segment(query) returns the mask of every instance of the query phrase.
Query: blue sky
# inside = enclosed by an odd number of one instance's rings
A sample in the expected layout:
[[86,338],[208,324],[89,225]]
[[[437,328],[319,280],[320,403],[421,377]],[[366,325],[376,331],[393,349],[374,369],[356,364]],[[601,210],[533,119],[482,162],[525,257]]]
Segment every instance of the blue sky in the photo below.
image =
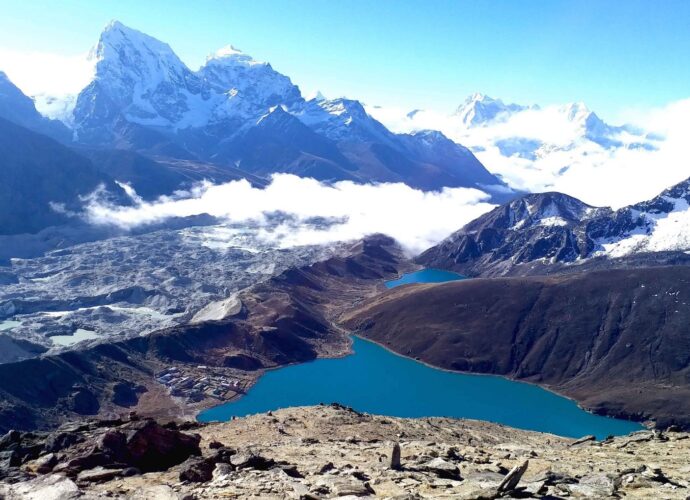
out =
[[229,0],[165,1],[101,0],[23,1],[0,0],[0,50],[35,51],[73,55],[86,52],[108,20],[115,19],[167,42],[192,69],[200,65],[208,52],[230,43],[288,75],[307,92],[320,89],[329,97],[345,95],[376,105],[447,109],[455,106],[476,90],[511,102],[548,104],[582,100],[605,117],[614,117],[626,109],[654,107],[690,96],[690,2],[677,0],[651,1],[596,0],[562,1],[359,0],[237,1]]

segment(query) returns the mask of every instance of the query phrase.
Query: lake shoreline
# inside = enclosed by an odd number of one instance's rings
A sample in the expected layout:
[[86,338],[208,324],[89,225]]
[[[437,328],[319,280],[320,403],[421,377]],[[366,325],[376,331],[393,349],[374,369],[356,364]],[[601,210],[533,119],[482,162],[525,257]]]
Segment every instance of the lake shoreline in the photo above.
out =
[[437,366],[418,358],[414,358],[400,353],[385,345],[356,333],[352,333],[352,336],[374,344],[399,357],[413,361],[433,369],[449,373],[480,377],[492,377],[537,387],[558,396],[573,402],[582,410],[592,415],[637,423],[648,429],[654,428],[654,423],[652,420],[642,421],[630,419],[610,414],[603,414],[597,413],[581,405],[576,399],[561,393],[549,386],[526,380],[517,379],[507,376],[498,374],[473,372],[454,370]]
[[[199,422],[224,421],[283,408],[337,402],[365,413],[403,418],[442,417],[490,422],[514,428],[552,434],[572,438],[593,434],[602,439],[610,434],[621,435],[645,429],[637,422],[597,415],[582,408],[574,401],[536,384],[513,380],[503,376],[460,372],[438,368],[400,354],[360,335],[351,335],[352,343],[347,352],[337,358],[320,357],[307,362],[281,366],[286,369],[278,377],[274,368],[264,371],[270,377],[258,387],[254,386],[242,397],[206,409],[196,415]],[[551,417],[543,421],[538,408],[551,407]],[[323,361],[336,361],[343,358],[346,363],[324,364]],[[426,390],[430,387],[445,389],[437,393]],[[507,404],[495,404],[494,396]]]
[[[492,373],[483,373],[455,370],[437,366],[419,358],[409,356],[397,351],[390,346],[369,338],[356,331],[346,330],[338,325],[338,320],[334,320],[334,326],[350,337],[349,345],[343,352],[332,356],[319,356],[304,363],[294,363],[273,367],[263,370],[247,388],[245,393],[234,397],[222,404],[203,409],[196,414],[197,421],[209,421],[201,418],[205,413],[210,412],[214,409],[237,403],[247,396],[261,378],[277,369],[308,365],[321,360],[335,360],[356,355],[358,350],[353,346],[359,341],[376,346],[386,352],[406,361],[415,363],[436,372],[458,375],[466,377],[476,377],[477,381],[494,379],[518,384],[522,384],[526,387],[534,387],[571,403],[580,411],[594,417],[611,419],[637,426],[641,430],[645,427],[653,426],[653,422],[645,422],[604,413],[598,413],[581,405],[576,399],[560,393],[552,387],[527,380],[520,380],[504,375]],[[384,282],[385,287],[389,290],[396,287],[415,283],[439,285],[448,282],[467,279],[464,275],[433,269],[421,269],[412,272],[399,274],[396,279]],[[462,415],[457,415],[452,418],[469,418],[502,423],[507,426],[513,424],[497,420],[478,418]],[[470,408],[450,410],[452,412],[466,412],[470,415],[480,407]],[[393,410],[389,412],[384,411],[378,413],[384,415],[406,417]],[[551,432],[546,425],[544,430],[524,426],[534,424],[522,424],[523,428],[530,428],[539,432]],[[434,412],[437,404],[431,400],[429,412]],[[288,406],[301,405],[305,402],[288,403]],[[338,400],[337,396],[333,398],[324,398],[325,401]],[[527,395],[526,404],[531,396]],[[363,411],[368,411],[364,408],[357,408]],[[501,397],[500,390],[496,397]],[[344,396],[344,401],[350,398]],[[277,405],[284,404],[276,401]],[[423,392],[430,393],[421,388]],[[509,416],[504,418],[514,418]]]

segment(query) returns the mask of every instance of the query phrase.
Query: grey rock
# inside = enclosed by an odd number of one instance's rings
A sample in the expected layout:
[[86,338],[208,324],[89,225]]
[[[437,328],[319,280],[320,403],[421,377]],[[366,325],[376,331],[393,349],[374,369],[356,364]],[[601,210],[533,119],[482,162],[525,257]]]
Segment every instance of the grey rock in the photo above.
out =
[[336,497],[353,496],[360,497],[369,496],[375,494],[374,490],[368,482],[364,482],[342,478],[338,478],[331,481],[328,486],[330,490]]
[[578,439],[571,443],[571,446],[574,446],[582,444],[587,442],[591,442],[596,441],[596,437],[593,435],[588,435]]
[[200,459],[196,458],[188,459],[188,460],[181,465],[181,470],[179,476],[180,480],[184,481],[201,483],[210,481],[213,477],[213,473],[216,467],[216,464],[212,458]]
[[614,495],[620,483],[619,477],[609,474],[590,474],[582,477],[577,484],[568,485],[568,490],[573,494],[587,497],[602,498]]
[[46,474],[52,471],[58,462],[58,456],[54,453],[49,453],[40,457],[33,462],[31,469],[40,474]]
[[525,460],[522,464],[515,466],[505,477],[498,487],[498,492],[508,492],[514,490],[517,486],[528,467],[530,461]]
[[421,469],[435,474],[441,478],[459,480],[460,478],[460,471],[457,466],[441,458],[435,458],[425,463],[420,467]]
[[83,497],[76,483],[70,479],[60,475],[52,474],[50,475],[42,476],[13,485],[5,490],[5,494],[8,499],[70,500]]
[[214,480],[221,480],[226,478],[234,471],[234,467],[232,465],[225,463],[217,463],[213,471],[212,478]]
[[99,466],[93,469],[82,471],[77,476],[77,483],[95,483],[106,482],[122,475],[124,469],[108,469]]
[[391,452],[391,456],[390,467],[393,470],[401,470],[401,449],[399,443],[395,443]]
[[250,468],[260,470],[267,470],[271,468],[276,464],[274,460],[264,457],[260,455],[248,452],[241,452],[231,457],[231,464],[238,469]]

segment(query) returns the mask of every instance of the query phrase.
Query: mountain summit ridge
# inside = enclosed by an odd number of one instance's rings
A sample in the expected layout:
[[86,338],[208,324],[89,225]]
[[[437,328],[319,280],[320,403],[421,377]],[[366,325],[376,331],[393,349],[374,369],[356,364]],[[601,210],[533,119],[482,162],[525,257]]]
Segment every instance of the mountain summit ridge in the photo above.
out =
[[645,258],[645,255],[662,254],[686,256],[690,251],[690,178],[667,189],[652,199],[615,210],[607,207],[593,207],[571,196],[555,192],[528,194],[498,207],[476,219],[418,257],[418,261],[424,265],[454,270],[472,275],[501,275],[530,273],[535,269],[547,269],[551,266],[577,266],[598,259]]
[[[80,147],[129,150],[149,156],[181,158],[241,169],[252,175],[287,172],[327,182],[346,180],[361,182],[401,182],[422,190],[437,190],[446,187],[468,187],[481,189],[504,200],[511,193],[502,180],[488,172],[469,150],[448,140],[447,147],[428,148],[423,145],[429,139],[413,134],[395,134],[370,115],[360,101],[345,98],[305,100],[298,86],[268,63],[258,61],[229,44],[215,51],[198,70],[193,71],[179,58],[168,44],[113,20],[104,29],[90,55],[94,68],[94,77],[74,100],[63,106],[43,96],[41,103],[51,102],[50,109],[73,109],[62,120],[71,126],[74,139]],[[290,116],[272,117],[269,127],[261,121],[278,107]]]

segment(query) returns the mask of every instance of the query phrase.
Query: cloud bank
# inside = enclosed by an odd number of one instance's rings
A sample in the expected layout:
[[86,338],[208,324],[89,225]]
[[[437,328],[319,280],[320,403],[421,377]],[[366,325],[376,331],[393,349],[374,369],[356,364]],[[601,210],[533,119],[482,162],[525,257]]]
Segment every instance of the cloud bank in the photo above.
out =
[[26,94],[31,96],[45,94],[59,96],[75,94],[81,91],[93,78],[94,64],[86,54],[67,56],[54,53],[17,50],[5,48],[0,48],[0,69],[6,73],[12,82],[16,85]]
[[[684,99],[659,109],[627,114],[632,125],[644,131],[641,136],[621,130],[614,138],[624,144],[620,147],[604,147],[583,137],[583,130],[577,123],[567,120],[562,107],[554,106],[518,113],[505,121],[481,127],[465,128],[457,117],[429,111],[420,111],[410,114],[399,109],[367,108],[370,113],[390,128],[400,132],[428,129],[439,129],[450,138],[472,149],[489,171],[499,175],[514,188],[533,192],[558,191],[574,196],[593,205],[619,207],[651,198],[666,188],[690,177],[690,161],[687,154],[687,146],[690,142],[690,99]],[[530,158],[500,150],[499,144],[512,141],[518,150],[521,144],[515,138],[544,145]],[[640,142],[652,146],[653,150],[638,147]]]
[[[263,189],[253,187],[245,179],[218,185],[208,183],[200,184],[188,192],[178,193],[172,197],[164,197],[154,202],[143,202],[129,189],[134,205],[129,207],[107,205],[94,199],[89,202],[87,209],[87,219],[94,224],[106,224],[127,228],[162,222],[170,218],[209,214],[230,224],[251,222],[261,227],[260,238],[283,247],[353,240],[375,233],[385,233],[396,239],[411,253],[417,253],[433,245],[478,216],[493,208],[485,192],[467,188],[447,188],[439,192],[423,192],[398,183],[392,184],[364,185],[346,181],[330,185],[288,174],[275,174],[269,186]],[[325,224],[315,224],[314,219],[324,218]],[[288,217],[275,217],[279,213]]]

